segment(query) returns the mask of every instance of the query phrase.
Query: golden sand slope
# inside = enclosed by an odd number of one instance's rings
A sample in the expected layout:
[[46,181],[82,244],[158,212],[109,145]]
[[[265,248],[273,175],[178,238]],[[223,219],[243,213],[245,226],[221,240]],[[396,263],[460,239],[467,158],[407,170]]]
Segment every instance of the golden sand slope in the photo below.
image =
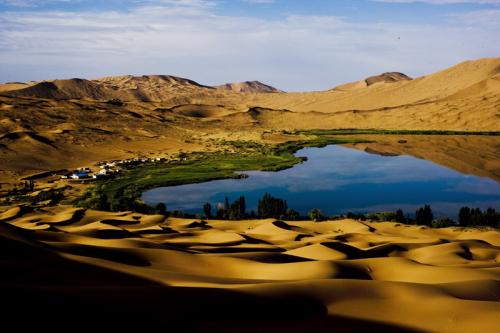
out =
[[[451,228],[437,229],[388,223],[363,223],[352,220],[319,223],[264,220],[232,222],[224,221],[203,222],[129,213],[106,213],[61,206],[38,212],[28,212],[26,208],[14,207],[0,214],[0,238],[2,271],[0,282],[5,301],[11,303],[10,314],[27,313],[34,317],[71,322],[81,306],[89,306],[81,325],[89,325],[102,319],[116,328],[133,325],[182,324],[187,331],[240,332],[364,332],[368,330],[380,332],[494,332],[500,323],[500,235],[499,231]],[[30,309],[20,310],[21,304],[30,304]]]
[[394,107],[406,105],[411,106],[428,102],[436,102],[451,96],[458,97],[467,93],[473,86],[491,86],[491,89],[476,89],[476,93],[499,95],[498,84],[500,69],[500,58],[487,58],[479,60],[463,62],[445,70],[426,76],[421,77],[409,81],[405,80],[392,83],[386,83],[370,85],[365,89],[358,89],[351,91],[332,90],[323,92],[307,93],[296,93],[276,95],[258,95],[256,99],[257,105],[278,109],[285,108],[295,111],[316,111],[329,113],[350,110],[372,110],[387,107]]

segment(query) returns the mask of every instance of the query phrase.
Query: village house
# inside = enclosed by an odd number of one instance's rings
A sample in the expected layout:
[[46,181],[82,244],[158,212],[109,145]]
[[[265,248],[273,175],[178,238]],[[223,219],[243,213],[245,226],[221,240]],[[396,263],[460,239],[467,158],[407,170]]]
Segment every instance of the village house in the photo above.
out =
[[86,172],[82,171],[78,171],[74,173],[71,176],[72,179],[85,179],[89,178],[89,174]]

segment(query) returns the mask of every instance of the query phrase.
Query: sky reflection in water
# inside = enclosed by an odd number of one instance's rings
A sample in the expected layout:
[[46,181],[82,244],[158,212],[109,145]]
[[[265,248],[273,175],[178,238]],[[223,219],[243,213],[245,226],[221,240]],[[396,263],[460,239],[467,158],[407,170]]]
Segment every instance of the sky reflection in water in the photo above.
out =
[[299,151],[297,156],[308,156],[308,161],[292,168],[278,172],[262,172],[254,171],[244,172],[251,176],[246,179],[232,179],[212,181],[203,183],[153,189],[143,194],[143,200],[149,204],[165,202],[169,210],[181,210],[192,213],[201,213],[203,204],[208,201],[214,206],[228,196],[231,201],[242,195],[246,197],[248,210],[255,209],[259,198],[266,192],[287,200],[289,206],[304,214],[312,208],[319,208],[328,215],[349,212],[369,212],[392,211],[400,208],[409,213],[414,213],[416,208],[429,203],[437,216],[449,216],[455,218],[459,208],[464,205],[484,208],[489,207],[500,208],[500,184],[494,180],[460,173],[427,161],[408,156],[381,156],[339,146],[332,145],[324,148],[306,148]]

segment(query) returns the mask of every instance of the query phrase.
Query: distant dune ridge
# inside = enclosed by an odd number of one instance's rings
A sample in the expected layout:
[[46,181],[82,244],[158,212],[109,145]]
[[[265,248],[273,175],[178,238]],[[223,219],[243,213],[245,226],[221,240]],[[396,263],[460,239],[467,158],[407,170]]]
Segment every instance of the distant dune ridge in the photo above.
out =
[[66,80],[45,81],[33,84],[25,84],[21,83],[0,85],[0,93],[13,97],[25,97],[51,99],[72,99],[103,100],[120,99],[124,101],[135,101],[144,102],[165,101],[173,95],[198,94],[209,94],[217,90],[223,90],[241,93],[268,93],[281,91],[273,87],[257,81],[250,81],[238,83],[230,83],[215,87],[205,86],[188,79],[166,75],[154,75],[134,76],[122,76],[108,77],[92,80],[74,78]]
[[412,80],[412,78],[411,78],[406,75],[402,73],[396,72],[387,72],[380,75],[370,77],[366,79],[365,80],[366,84],[369,86],[376,83],[381,82],[389,83],[394,82]]
[[[119,98],[129,101],[167,101],[174,94],[186,97],[203,95],[209,98],[225,92],[264,93],[257,97],[249,96],[253,101],[257,101],[267,107],[284,108],[296,111],[304,111],[307,104],[307,111],[333,111],[355,109],[371,109],[419,103],[425,101],[437,101],[447,97],[458,97],[462,94],[471,94],[471,88],[476,85],[485,86],[486,90],[476,89],[477,95],[497,90],[500,70],[500,58],[488,58],[474,61],[467,61],[431,75],[420,77],[414,80],[404,74],[396,72],[388,72],[359,81],[339,86],[329,91],[322,92],[279,94],[266,94],[270,92],[283,92],[275,88],[257,81],[250,81],[238,83],[230,83],[214,87],[205,86],[191,80],[167,75],[124,76],[108,77],[94,80],[76,79],[48,81],[24,84],[20,83],[0,85],[0,94],[7,96],[58,99],[82,99],[101,100]],[[235,94],[229,94],[227,102]]]
[[387,72],[379,75],[369,77],[364,80],[349,83],[338,86],[332,89],[333,90],[347,91],[365,88],[377,83],[392,83],[402,81],[408,81],[412,80],[412,78],[402,73],[396,72]]
[[193,93],[200,91],[209,90],[214,88],[201,85],[191,80],[172,76],[160,75],[147,75],[143,76],[125,76],[107,77],[95,80],[75,79],[48,81],[40,82],[26,88],[8,91],[6,95],[16,97],[27,97],[53,99],[75,99],[98,100],[105,100],[120,99],[126,101],[138,101],[143,102],[162,101],[166,95]]
[[258,81],[244,81],[246,82],[234,83],[228,83],[220,86],[216,86],[217,89],[228,90],[245,93],[277,93],[282,91],[271,86],[265,84]]

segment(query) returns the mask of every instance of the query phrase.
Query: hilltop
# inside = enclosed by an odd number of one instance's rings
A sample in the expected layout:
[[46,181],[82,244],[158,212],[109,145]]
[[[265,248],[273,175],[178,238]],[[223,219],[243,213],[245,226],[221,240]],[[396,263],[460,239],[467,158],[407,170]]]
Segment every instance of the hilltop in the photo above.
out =
[[227,90],[244,93],[275,93],[284,92],[274,87],[265,84],[258,81],[244,81],[246,82],[233,83],[229,83],[215,87],[218,89]]
[[374,84],[387,83],[393,83],[401,81],[409,81],[414,79],[402,73],[396,72],[387,72],[379,75],[369,77],[363,80],[353,82],[341,85],[334,88],[331,90],[346,91],[361,89],[366,88]]

